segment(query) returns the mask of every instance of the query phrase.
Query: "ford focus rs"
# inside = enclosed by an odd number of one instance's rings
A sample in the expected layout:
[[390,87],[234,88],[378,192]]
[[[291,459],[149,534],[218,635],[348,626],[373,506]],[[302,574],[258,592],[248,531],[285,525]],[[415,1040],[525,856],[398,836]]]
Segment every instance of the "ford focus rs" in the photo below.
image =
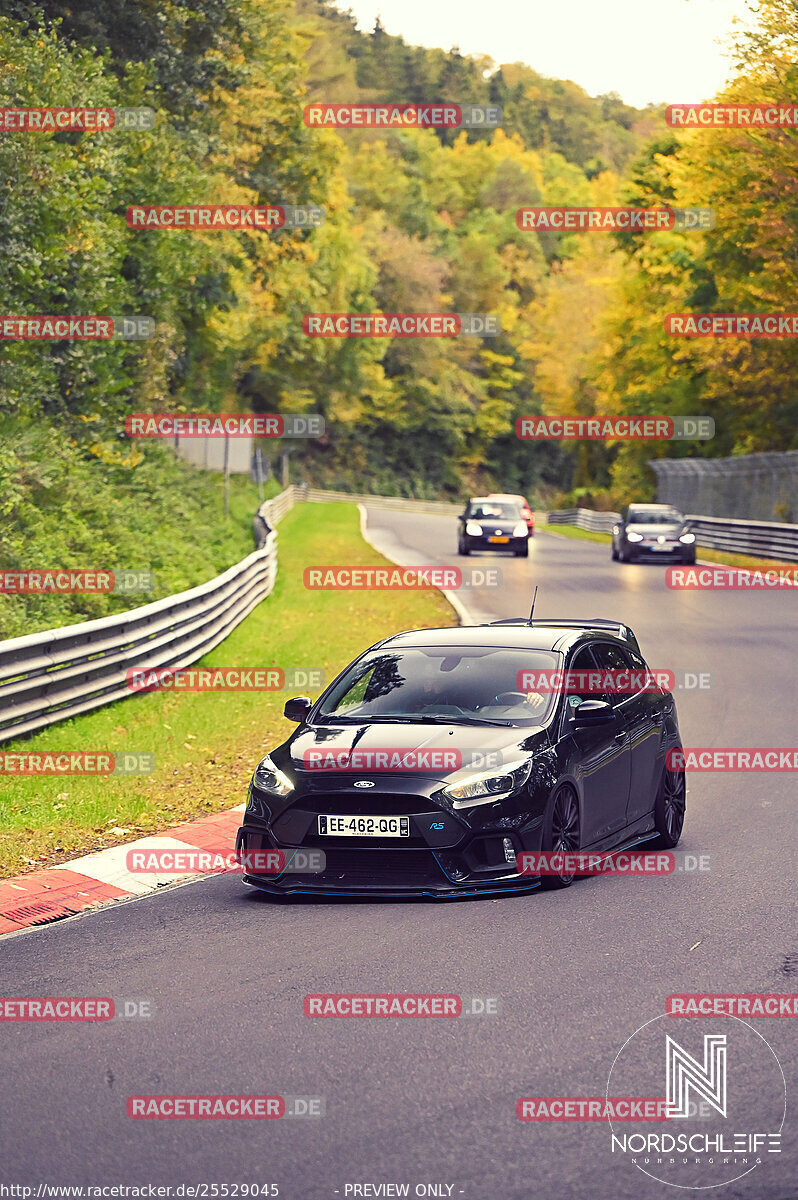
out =
[[428,629],[397,634],[366,650],[338,676],[315,703],[303,696],[287,701],[284,714],[299,725],[290,737],[257,764],[236,845],[246,884],[276,893],[294,893],[451,896],[569,885],[574,875],[564,873],[533,877],[518,870],[517,857],[525,851],[611,851],[643,844],[670,849],[680,840],[685,811],[685,775],[675,769],[681,745],[674,699],[650,674],[631,629],[603,620],[518,619],[471,627]]

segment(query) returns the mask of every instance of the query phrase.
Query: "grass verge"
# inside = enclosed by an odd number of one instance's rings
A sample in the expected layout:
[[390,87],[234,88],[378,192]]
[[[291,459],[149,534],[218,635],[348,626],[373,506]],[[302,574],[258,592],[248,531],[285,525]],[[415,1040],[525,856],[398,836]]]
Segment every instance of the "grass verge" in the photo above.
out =
[[[153,591],[141,594],[108,592],[0,592],[0,639],[4,640],[117,614],[201,584],[242,558],[253,549],[252,522],[259,494],[248,475],[231,475],[229,490],[229,516],[224,515],[224,474],[196,468],[176,457],[170,446],[153,444],[131,449],[129,462],[106,462],[71,444],[66,432],[57,427],[44,425],[16,432],[3,427],[0,436],[0,566],[4,569],[77,570],[147,569],[155,574]],[[264,486],[267,498],[280,489],[272,476]]]
[[[148,751],[155,754],[156,772],[145,776],[3,776],[0,785],[0,877],[55,864],[102,847],[127,842],[201,815],[221,811],[243,801],[251,770],[261,755],[284,739],[293,727],[281,714],[288,692],[187,693],[163,691],[140,695],[2,747],[1,753],[79,750]],[[209,667],[278,668],[304,667],[324,670],[328,681],[358,652],[388,634],[402,629],[455,624],[453,610],[438,591],[345,592],[305,590],[302,572],[307,565],[384,564],[386,560],[360,538],[357,506],[346,503],[297,505],[279,525],[279,572],[274,592],[200,665]]]

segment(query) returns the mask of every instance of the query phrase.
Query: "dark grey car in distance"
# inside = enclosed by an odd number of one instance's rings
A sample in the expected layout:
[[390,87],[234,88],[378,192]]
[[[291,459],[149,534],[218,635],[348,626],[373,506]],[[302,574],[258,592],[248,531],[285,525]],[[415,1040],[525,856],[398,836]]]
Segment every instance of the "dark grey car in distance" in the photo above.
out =
[[686,564],[694,564],[696,560],[696,539],[684,515],[677,508],[662,504],[631,504],[622,509],[619,523],[613,526],[611,556],[614,561],[631,562],[642,558],[676,560]]

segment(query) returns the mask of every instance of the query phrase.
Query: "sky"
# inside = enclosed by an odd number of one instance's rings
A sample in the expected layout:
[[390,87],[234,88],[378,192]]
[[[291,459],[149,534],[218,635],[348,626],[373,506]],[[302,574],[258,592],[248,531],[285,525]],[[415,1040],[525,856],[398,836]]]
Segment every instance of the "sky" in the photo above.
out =
[[335,0],[338,9],[352,11],[360,28],[369,32],[378,16],[389,33],[401,36],[410,44],[447,49],[457,46],[462,54],[486,54],[498,64],[522,61],[544,76],[573,80],[593,96],[615,91],[629,104],[639,108],[649,103],[690,103],[710,99],[725,82],[731,67],[720,43],[729,36],[735,15],[751,21],[746,0],[482,0]]

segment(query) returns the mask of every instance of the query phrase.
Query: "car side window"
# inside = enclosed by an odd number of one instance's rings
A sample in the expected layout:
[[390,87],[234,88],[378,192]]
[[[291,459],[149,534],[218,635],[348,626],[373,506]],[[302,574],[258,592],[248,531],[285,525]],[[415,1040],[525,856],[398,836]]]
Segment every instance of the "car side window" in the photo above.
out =
[[583,691],[572,690],[583,682],[578,676],[597,673],[597,665],[593,657],[589,646],[582,646],[576,653],[568,666],[567,670],[571,677],[565,698],[564,713],[564,719],[566,723],[572,711],[585,700],[605,698],[591,691],[589,678],[585,678]]
[[628,647],[624,652],[630,661],[633,673],[633,695],[642,691],[651,690],[648,681],[652,673],[644,659],[638,654]]
[[[614,676],[619,672],[630,673],[633,667],[631,656],[623,649],[610,643],[598,642],[593,644],[593,651],[600,669],[604,672],[612,672]],[[629,691],[619,692],[613,689],[606,692],[602,696],[607,702],[616,706],[628,699],[630,695]]]

